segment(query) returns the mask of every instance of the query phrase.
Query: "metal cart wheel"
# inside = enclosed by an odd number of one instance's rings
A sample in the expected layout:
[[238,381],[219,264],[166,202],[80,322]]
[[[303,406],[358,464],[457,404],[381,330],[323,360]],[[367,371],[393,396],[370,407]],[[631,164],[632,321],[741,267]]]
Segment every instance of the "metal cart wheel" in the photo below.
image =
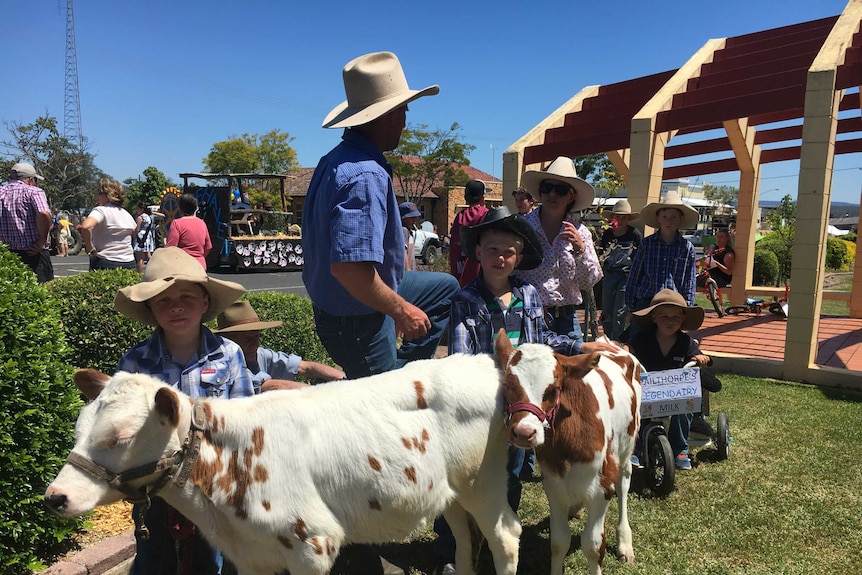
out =
[[662,433],[652,433],[648,439],[647,451],[649,455],[646,467],[648,487],[658,496],[666,496],[673,490],[675,477],[674,456],[668,438]]
[[726,460],[729,456],[729,449],[730,437],[728,416],[724,413],[719,413],[717,419],[716,438],[716,442],[718,453],[718,460]]

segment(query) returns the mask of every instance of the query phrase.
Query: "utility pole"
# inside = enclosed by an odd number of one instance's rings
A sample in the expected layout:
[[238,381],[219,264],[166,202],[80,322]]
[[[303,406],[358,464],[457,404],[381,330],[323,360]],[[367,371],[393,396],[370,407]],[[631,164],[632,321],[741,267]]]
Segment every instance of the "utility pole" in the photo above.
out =
[[65,55],[65,80],[64,103],[64,118],[63,135],[74,145],[78,145],[78,152],[83,152],[83,137],[81,125],[80,100],[79,96],[76,49],[73,10],[73,0],[66,0],[66,32]]

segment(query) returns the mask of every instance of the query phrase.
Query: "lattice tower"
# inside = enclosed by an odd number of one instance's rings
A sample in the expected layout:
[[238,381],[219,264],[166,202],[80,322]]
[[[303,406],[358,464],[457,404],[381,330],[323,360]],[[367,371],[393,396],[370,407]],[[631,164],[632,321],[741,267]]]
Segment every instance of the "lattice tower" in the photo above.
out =
[[66,0],[66,34],[65,59],[64,121],[63,134],[72,144],[78,146],[79,150],[83,150],[83,136],[81,126],[80,102],[78,81],[76,47],[75,38],[73,8],[73,0]]

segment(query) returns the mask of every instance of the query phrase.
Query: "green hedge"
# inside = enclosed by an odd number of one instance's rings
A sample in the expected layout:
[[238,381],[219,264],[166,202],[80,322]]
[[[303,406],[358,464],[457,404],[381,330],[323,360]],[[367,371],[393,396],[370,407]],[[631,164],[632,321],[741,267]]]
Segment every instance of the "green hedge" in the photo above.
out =
[[13,254],[0,244],[0,355],[0,446],[0,572],[13,575],[29,573],[44,566],[73,545],[71,534],[83,525],[83,520],[71,521],[58,519],[42,505],[44,491],[59,470],[73,444],[74,423],[81,405],[78,391],[71,382],[70,351],[64,340],[60,316],[61,303],[52,298],[47,290],[36,282],[36,276]]
[[779,273],[779,263],[778,258],[775,253],[768,249],[761,248],[759,244],[754,253],[752,285],[759,286],[773,286],[777,285]]
[[119,288],[140,282],[141,274],[131,270],[118,269],[95,271],[57,279],[45,285],[60,303],[60,311],[67,342],[73,350],[72,363],[76,368],[94,368],[112,375],[121,356],[135,344],[149,337],[153,331],[152,327],[130,319],[115,311],[113,303]]
[[777,285],[777,282],[782,279],[789,280],[791,272],[792,256],[792,246],[787,245],[779,233],[772,233],[765,236],[757,242],[756,249],[768,250],[774,253],[778,261],[778,281],[762,285]]

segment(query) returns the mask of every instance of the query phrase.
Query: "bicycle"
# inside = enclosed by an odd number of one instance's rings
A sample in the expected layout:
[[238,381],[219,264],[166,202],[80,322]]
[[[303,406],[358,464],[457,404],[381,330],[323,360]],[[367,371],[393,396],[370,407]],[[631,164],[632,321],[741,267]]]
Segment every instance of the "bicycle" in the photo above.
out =
[[723,317],[725,314],[723,307],[723,295],[716,281],[710,275],[706,263],[706,258],[698,259],[698,272],[696,276],[696,284],[698,291],[705,293],[707,298],[711,303],[719,318]]
[[784,297],[778,298],[767,307],[770,312],[783,317],[788,317],[789,307],[789,284],[785,280],[785,292]]

